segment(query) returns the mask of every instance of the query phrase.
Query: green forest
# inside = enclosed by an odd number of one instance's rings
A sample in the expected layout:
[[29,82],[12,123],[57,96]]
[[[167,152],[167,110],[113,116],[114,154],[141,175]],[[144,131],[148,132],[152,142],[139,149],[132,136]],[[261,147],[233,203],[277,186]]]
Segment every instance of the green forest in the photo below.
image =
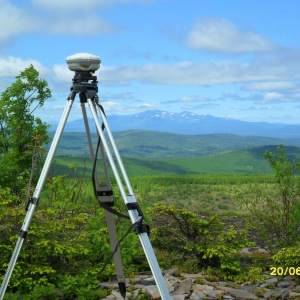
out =
[[[293,267],[300,273],[300,176],[299,147],[283,145],[278,140],[255,137],[248,138],[231,135],[184,137],[164,135],[164,139],[174,139],[174,144],[164,143],[160,134],[153,132],[117,132],[116,137],[122,158],[137,200],[143,213],[146,224],[150,226],[150,239],[161,269],[178,268],[179,272],[196,273],[203,272],[210,278],[243,283],[259,281],[272,266]],[[104,211],[95,195],[92,179],[92,163],[82,134],[78,134],[78,141],[74,144],[74,134],[65,135],[55,157],[39,200],[33,197],[53,134],[48,125],[34,115],[35,108],[43,106],[45,100],[52,97],[47,82],[40,78],[34,67],[30,66],[20,73],[12,84],[1,94],[0,103],[0,253],[0,282],[2,282],[19,236],[26,236],[3,299],[101,299],[109,295],[110,289],[99,289],[99,282],[115,279],[116,273],[113,261],[109,259],[111,252]],[[115,220],[126,277],[150,270],[137,234],[131,229],[131,221],[116,216]],[[119,213],[128,214],[116,181],[109,167],[115,208]],[[20,231],[28,209],[34,206],[36,210],[27,233]],[[261,248],[267,251],[246,254],[241,251],[245,246],[251,249]],[[101,182],[104,177],[99,159],[99,176]],[[145,137],[144,148],[138,148],[138,140],[142,143]],[[156,146],[152,148],[150,134]],[[123,139],[129,135],[130,143]],[[138,139],[133,141],[135,133]]]

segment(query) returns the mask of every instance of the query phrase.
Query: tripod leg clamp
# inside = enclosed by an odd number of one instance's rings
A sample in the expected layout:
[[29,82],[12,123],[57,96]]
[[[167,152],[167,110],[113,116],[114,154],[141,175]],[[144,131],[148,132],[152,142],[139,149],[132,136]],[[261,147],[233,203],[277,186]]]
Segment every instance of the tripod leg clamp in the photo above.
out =
[[136,202],[131,202],[126,204],[126,209],[129,210],[137,210],[139,216],[143,217],[143,214],[138,203]]
[[33,197],[29,197],[25,208],[25,211],[28,211],[30,203],[31,204],[33,204],[38,205],[40,198]]
[[21,229],[19,235],[19,237],[25,239],[28,233],[28,232]]
[[146,224],[143,221],[143,215],[139,205],[137,202],[129,202],[131,203],[127,203],[126,206],[127,210],[137,210],[138,214],[141,218],[141,219],[133,224],[133,227],[136,234],[145,233],[147,233],[149,237],[150,233],[150,227]]
[[113,191],[111,190],[101,190],[101,188],[100,186],[100,190],[97,191],[97,195],[100,199],[100,203],[104,203],[109,206],[114,206],[113,195]]
[[149,237],[150,235],[150,226],[142,222],[144,221],[141,220],[133,224],[134,231],[136,234],[147,233]]

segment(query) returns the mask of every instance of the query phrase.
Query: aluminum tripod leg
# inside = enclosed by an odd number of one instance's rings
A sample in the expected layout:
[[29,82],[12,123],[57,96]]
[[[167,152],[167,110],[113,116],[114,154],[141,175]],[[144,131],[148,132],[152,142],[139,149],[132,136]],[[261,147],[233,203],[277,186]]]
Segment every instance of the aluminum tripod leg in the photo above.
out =
[[[87,99],[93,117],[96,125],[97,131],[100,137],[108,159],[110,163],[112,169],[124,201],[127,208],[130,206],[136,208],[132,209],[128,209],[128,213],[133,224],[138,222],[141,218],[140,212],[130,183],[123,164],[111,133],[107,122],[104,113],[100,110],[101,117],[104,124],[106,130],[120,169],[128,191],[129,195],[126,194],[126,193],[110,150],[104,134],[102,131],[95,108],[94,103],[91,99]],[[147,259],[160,294],[163,300],[167,300],[171,299],[166,285],[157,261],[152,247],[147,232],[139,232],[138,235]]]
[[[119,287],[120,293],[125,299],[126,293],[126,287],[125,278],[121,256],[120,250],[119,246],[115,252],[115,250],[118,243],[116,226],[113,214],[104,209],[105,216],[110,239],[111,249],[115,253],[113,257],[116,270],[117,279]],[[99,191],[103,189],[107,191],[111,191],[110,179],[109,178],[105,155],[102,143],[100,143],[100,150],[101,152],[103,169],[105,177],[105,185],[100,186],[100,182],[97,169],[96,169],[94,174],[96,183],[97,190]],[[95,157],[88,120],[85,107],[85,103],[81,103],[82,112],[88,141],[92,163],[95,163]],[[112,204],[113,200],[112,196],[104,196],[99,198],[101,199],[105,198],[109,201],[104,201]]]
[[0,300],[2,300],[17,260],[25,238],[26,238],[29,228],[31,222],[43,188],[47,175],[52,163],[52,161],[65,125],[74,100],[75,95],[74,93],[72,99],[68,99],[68,100],[59,123],[57,130],[55,134],[48,154],[32,198],[30,200],[26,215],[14,250],[9,264],[1,286],[0,291]]

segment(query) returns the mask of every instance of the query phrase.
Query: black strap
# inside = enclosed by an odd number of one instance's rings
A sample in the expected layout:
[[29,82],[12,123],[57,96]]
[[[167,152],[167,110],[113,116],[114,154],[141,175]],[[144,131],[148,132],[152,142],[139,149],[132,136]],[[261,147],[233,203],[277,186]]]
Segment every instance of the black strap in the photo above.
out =
[[[102,112],[104,115],[106,119],[106,116],[103,106],[97,102],[95,102],[96,104]],[[101,125],[102,131],[105,129],[105,126],[103,122],[102,123],[102,127]]]
[[123,214],[113,208],[108,203],[102,202],[98,200],[99,203],[101,207],[113,214],[119,217],[127,219],[130,219],[128,215]]
[[[101,202],[101,200],[99,200],[98,196],[102,196],[98,194],[103,192],[99,191],[97,191],[96,186],[95,172],[96,170],[96,164],[101,141],[100,136],[98,136],[98,140],[96,149],[95,153],[95,157],[93,166],[92,175],[92,180],[93,184],[94,194],[100,205],[103,208],[111,213],[123,218],[128,219],[130,219],[128,215],[123,214],[112,208],[112,206],[107,203],[109,202]],[[103,112],[105,116],[105,114],[102,106],[97,103],[97,104]],[[102,130],[104,130],[104,128],[102,125]]]

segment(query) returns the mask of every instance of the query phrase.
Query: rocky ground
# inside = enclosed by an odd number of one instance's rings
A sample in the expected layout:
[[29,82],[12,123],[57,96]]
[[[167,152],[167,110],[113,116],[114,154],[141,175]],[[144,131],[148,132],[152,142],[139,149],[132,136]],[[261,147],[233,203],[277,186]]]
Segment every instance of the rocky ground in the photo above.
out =
[[[204,274],[182,274],[178,275],[178,269],[171,269],[163,272],[164,278],[172,300],[195,299],[193,300],[210,299],[235,300],[258,299],[268,299],[272,300],[279,299],[300,299],[300,290],[299,277],[293,276],[288,276],[279,279],[277,276],[272,276],[265,274],[266,279],[262,281],[255,283],[241,285],[230,282],[221,282],[223,281],[214,282],[206,280]],[[160,295],[152,275],[140,275],[135,278],[128,279],[126,299],[130,300],[147,299],[161,299]],[[100,284],[100,288],[107,289],[111,291],[110,295],[103,299],[109,300],[123,299],[119,293],[117,282],[104,282]]]

